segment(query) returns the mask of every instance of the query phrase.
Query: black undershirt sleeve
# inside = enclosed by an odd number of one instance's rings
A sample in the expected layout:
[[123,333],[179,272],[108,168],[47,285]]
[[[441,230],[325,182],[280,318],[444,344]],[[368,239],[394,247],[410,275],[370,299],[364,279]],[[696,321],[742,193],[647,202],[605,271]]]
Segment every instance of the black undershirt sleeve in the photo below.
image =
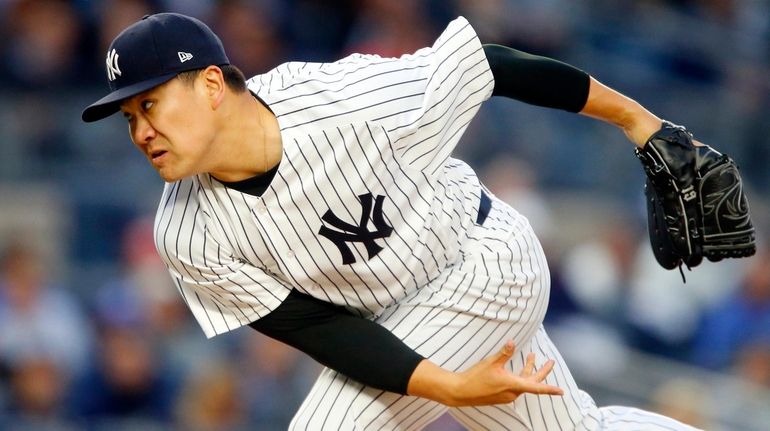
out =
[[344,308],[322,301],[293,290],[280,306],[267,315],[250,324],[251,327],[268,336],[296,348],[312,357],[320,363],[368,386],[401,394],[406,394],[409,380],[416,367],[424,358],[406,345],[389,331],[375,322],[355,316]]
[[576,113],[582,110],[587,100],[590,82],[590,77],[586,72],[567,64],[550,58],[538,56],[526,53],[504,46],[486,43],[483,47],[495,81],[493,95],[509,97],[529,104],[560,109]]

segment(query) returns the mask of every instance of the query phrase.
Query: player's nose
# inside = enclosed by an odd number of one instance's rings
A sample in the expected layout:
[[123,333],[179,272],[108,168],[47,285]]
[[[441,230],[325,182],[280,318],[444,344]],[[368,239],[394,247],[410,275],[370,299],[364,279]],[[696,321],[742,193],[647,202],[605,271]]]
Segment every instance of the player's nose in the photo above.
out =
[[134,141],[137,145],[144,146],[148,144],[155,138],[157,134],[155,130],[149,122],[142,118],[137,118],[136,123],[134,126],[132,133],[132,137]]

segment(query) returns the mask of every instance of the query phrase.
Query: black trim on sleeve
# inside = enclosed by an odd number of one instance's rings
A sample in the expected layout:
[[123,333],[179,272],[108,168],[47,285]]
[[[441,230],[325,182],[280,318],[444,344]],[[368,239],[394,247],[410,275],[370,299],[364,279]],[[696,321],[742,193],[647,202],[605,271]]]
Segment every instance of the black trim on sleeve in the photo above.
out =
[[416,367],[424,358],[409,347],[389,331],[375,322],[353,315],[344,308],[322,301],[293,290],[280,306],[267,315],[249,325],[256,330],[270,337],[296,348],[312,357],[320,363],[344,374],[364,384],[380,389],[406,395],[409,380]]
[[576,113],[582,110],[587,100],[590,82],[590,77],[586,72],[567,64],[550,58],[533,55],[500,45],[484,44],[483,48],[495,81],[492,95],[509,97],[529,104],[560,109]]

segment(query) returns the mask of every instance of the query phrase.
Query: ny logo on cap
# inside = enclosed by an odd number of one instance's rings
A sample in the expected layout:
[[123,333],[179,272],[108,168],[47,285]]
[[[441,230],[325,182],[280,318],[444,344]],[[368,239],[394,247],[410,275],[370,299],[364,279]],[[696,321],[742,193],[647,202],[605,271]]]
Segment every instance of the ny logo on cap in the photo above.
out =
[[178,56],[181,63],[185,63],[184,62],[192,59],[193,57],[194,56],[190,53],[184,52],[177,52]]
[[107,74],[109,81],[114,81],[116,78],[116,76],[120,76],[122,74],[119,68],[118,64],[118,60],[119,56],[114,48],[107,54],[106,61]]

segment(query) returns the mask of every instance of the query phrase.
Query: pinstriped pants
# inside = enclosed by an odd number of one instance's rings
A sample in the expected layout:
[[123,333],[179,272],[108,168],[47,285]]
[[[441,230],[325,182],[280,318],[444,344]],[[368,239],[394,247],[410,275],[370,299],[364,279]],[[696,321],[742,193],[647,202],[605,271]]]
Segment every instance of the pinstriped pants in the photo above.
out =
[[548,302],[550,279],[544,253],[527,220],[504,203],[495,200],[491,212],[483,225],[477,225],[468,232],[460,262],[447,269],[438,278],[390,308],[375,319],[419,353],[445,369],[462,370],[497,351],[509,338],[514,340],[517,350],[508,366],[511,370],[522,370],[527,352],[536,352],[539,367],[549,358],[557,362],[546,382],[565,389],[562,397],[525,395],[506,405],[450,408],[429,400],[386,392],[365,386],[329,369],[323,371],[292,421],[290,430],[420,430],[447,411],[469,430],[593,430],[597,429],[638,430],[667,430],[694,429],[671,419],[641,410],[624,407],[598,408],[587,394],[579,390],[566,365],[541,325]]

